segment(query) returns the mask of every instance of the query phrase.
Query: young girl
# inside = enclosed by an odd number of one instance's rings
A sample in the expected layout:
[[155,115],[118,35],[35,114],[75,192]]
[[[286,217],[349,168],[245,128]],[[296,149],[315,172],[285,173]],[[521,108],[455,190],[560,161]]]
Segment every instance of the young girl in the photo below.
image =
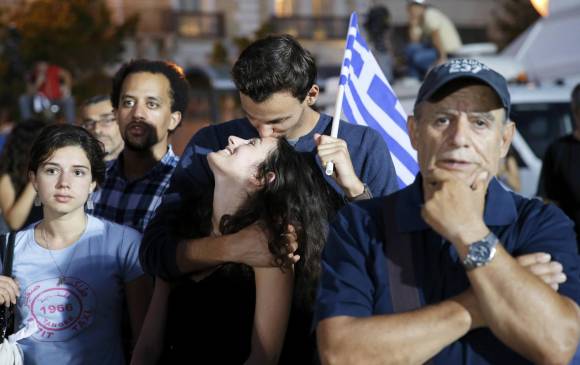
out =
[[[319,256],[325,240],[326,222],[341,203],[338,196],[324,180],[320,169],[312,158],[295,151],[284,139],[267,138],[246,140],[230,136],[230,142],[226,149],[208,155],[208,161],[215,179],[215,188],[204,198],[196,199],[197,204],[183,202],[176,234],[181,237],[199,237],[232,233],[255,223],[265,230],[269,239],[269,249],[279,267],[269,268],[251,267],[234,263],[220,266],[202,275],[186,278],[170,286],[158,279],[146,323],[136,348],[133,364],[187,364],[191,363],[240,364],[308,364],[314,361],[316,350],[311,328],[311,309],[318,276]],[[295,266],[288,256],[288,246],[294,237],[298,243],[297,255],[301,258]]]
[[147,303],[144,288],[147,282],[138,262],[138,249],[140,234],[133,229],[95,218],[85,213],[85,204],[89,195],[104,178],[105,167],[101,144],[82,128],[69,125],[52,125],[43,129],[33,144],[28,169],[33,187],[42,203],[44,219],[27,227],[16,235],[12,278],[0,277],[0,304],[16,304],[15,330],[28,326],[33,335],[20,341],[25,364],[124,364],[120,335],[121,312],[123,300],[127,301],[134,335],[138,334]]
[[10,229],[17,230],[42,218],[42,209],[38,206],[34,206],[34,201],[36,196],[36,192],[28,178],[27,167],[27,163],[32,142],[46,124],[39,120],[32,119],[16,124],[7,139],[6,144],[0,155],[0,210],[4,218]]

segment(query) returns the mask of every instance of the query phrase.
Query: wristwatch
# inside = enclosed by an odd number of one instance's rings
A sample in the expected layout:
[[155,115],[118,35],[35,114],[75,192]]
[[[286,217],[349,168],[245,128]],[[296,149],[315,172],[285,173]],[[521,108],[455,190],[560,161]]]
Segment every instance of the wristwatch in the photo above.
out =
[[463,261],[463,264],[466,270],[469,271],[474,269],[478,267],[484,266],[490,262],[494,258],[496,251],[496,246],[499,240],[494,234],[490,232],[490,233],[481,240],[475,242],[470,245],[468,252],[466,256]]
[[363,200],[367,200],[372,198],[372,194],[370,191],[370,190],[367,185],[363,183],[364,189],[362,193],[358,195],[347,199],[348,202],[358,201]]

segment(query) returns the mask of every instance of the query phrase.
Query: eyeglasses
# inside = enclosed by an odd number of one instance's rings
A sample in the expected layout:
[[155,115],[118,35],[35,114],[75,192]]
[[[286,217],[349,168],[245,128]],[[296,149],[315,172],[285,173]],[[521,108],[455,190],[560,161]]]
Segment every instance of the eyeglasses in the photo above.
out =
[[101,118],[97,120],[90,119],[86,119],[82,121],[82,127],[88,130],[94,130],[95,128],[97,123],[102,127],[108,127],[112,125],[112,124],[116,122],[116,119],[114,115],[109,115]]

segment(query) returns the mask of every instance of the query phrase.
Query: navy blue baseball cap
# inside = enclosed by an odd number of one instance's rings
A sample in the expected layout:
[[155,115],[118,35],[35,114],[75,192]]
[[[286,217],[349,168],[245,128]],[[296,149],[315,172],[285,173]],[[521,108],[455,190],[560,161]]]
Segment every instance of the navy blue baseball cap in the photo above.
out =
[[428,73],[419,90],[415,104],[416,106],[423,101],[427,101],[439,90],[445,85],[452,81],[459,79],[468,78],[479,80],[493,89],[499,98],[509,118],[511,103],[507,83],[504,77],[484,64],[475,59],[455,58],[441,65],[436,66]]

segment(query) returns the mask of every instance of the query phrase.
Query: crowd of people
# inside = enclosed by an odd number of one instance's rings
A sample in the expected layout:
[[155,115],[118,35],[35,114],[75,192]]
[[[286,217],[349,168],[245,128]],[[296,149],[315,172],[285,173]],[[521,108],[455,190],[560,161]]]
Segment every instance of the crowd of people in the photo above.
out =
[[[413,184],[400,190],[387,144],[375,130],[341,121],[337,138],[329,136],[333,118],[313,108],[319,93],[313,56],[290,35],[271,35],[249,44],[231,69],[245,117],[201,128],[192,138],[181,157],[174,154],[169,140],[185,116],[189,87],[180,67],[170,62],[140,59],[123,64],[113,78],[110,96],[95,96],[81,104],[77,124],[46,124],[32,120],[19,123],[8,138],[0,162],[0,209],[11,229],[16,232],[12,276],[0,276],[0,304],[14,308],[14,328],[26,364],[358,364],[391,363],[482,364],[567,363],[574,357],[580,338],[580,262],[573,222],[555,205],[523,197],[505,188],[496,177],[505,163],[516,126],[509,119],[510,97],[504,77],[475,60],[443,59],[426,75],[407,125],[413,148],[417,149],[420,171]],[[562,159],[572,147],[554,147],[554,165]],[[334,174],[325,175],[325,165],[334,163]],[[568,213],[563,200],[547,195]],[[577,120],[580,102],[574,99]]]

